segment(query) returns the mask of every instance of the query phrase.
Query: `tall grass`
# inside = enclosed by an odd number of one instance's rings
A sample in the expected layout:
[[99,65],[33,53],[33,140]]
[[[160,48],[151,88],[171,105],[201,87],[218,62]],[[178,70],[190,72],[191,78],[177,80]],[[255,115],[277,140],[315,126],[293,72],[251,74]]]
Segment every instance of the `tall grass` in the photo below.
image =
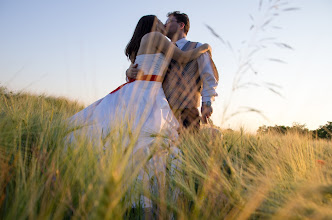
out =
[[[168,154],[166,179],[151,179],[151,185],[147,185],[137,178],[139,173],[148,164],[151,157],[168,147],[157,143],[151,154],[141,158],[137,163],[132,164],[130,152],[123,149],[123,143],[112,134],[107,147],[102,150],[83,140],[72,146],[65,146],[65,137],[68,132],[64,120],[83,107],[77,104],[64,99],[26,94],[13,94],[1,88],[0,103],[0,219],[61,219],[65,218],[116,219],[138,219],[147,217],[146,212],[139,204],[143,195],[152,200],[154,207],[152,216],[161,219],[248,219],[273,218],[280,219],[289,218],[300,219],[304,218],[321,219],[332,218],[332,145],[331,141],[317,140],[298,134],[290,134],[283,136],[269,134],[261,136],[250,135],[243,132],[223,131],[223,137],[206,129],[195,135],[184,133],[176,145],[182,152],[177,155]],[[153,185],[158,182],[158,190]]]

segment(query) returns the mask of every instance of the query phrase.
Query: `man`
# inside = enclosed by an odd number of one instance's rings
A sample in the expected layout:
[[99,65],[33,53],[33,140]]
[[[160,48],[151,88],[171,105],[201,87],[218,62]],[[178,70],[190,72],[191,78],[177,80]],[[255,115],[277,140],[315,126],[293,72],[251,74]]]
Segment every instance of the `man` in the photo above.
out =
[[[164,79],[163,84],[165,95],[175,115],[184,128],[192,128],[197,131],[200,127],[200,118],[198,108],[200,104],[200,94],[202,97],[202,103],[201,108],[202,120],[206,123],[207,119],[211,116],[213,109],[211,105],[214,98],[217,94],[215,90],[218,84],[218,73],[212,60],[209,54],[205,53],[196,60],[191,61],[185,66],[181,66],[173,60],[171,62]],[[201,43],[195,42],[191,42],[186,39],[190,26],[189,18],[186,14],[176,11],[174,12],[168,13],[165,25],[167,36],[179,48],[184,51],[195,48],[201,45]],[[130,78],[135,78],[139,71],[136,65],[132,65],[125,74]]]

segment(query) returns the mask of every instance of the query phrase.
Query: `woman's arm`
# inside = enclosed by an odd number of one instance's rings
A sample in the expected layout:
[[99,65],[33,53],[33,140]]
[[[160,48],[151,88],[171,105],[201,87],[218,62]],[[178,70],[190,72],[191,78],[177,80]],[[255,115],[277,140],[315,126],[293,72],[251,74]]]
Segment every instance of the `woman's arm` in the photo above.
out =
[[149,40],[153,41],[151,46],[156,48],[156,52],[161,52],[165,54],[166,56],[171,58],[177,61],[178,63],[183,64],[187,63],[192,60],[197,58],[202,54],[206,52],[211,51],[211,47],[207,44],[203,44],[203,45],[192,50],[184,51],[181,50],[168,40],[165,36],[158,32],[152,32],[148,34],[146,34],[150,36],[144,36],[142,40],[144,41]]
[[165,54],[170,53],[171,57],[179,63],[182,64],[188,63],[190,61],[197,58],[202,54],[206,52],[211,51],[211,47],[207,44],[203,44],[203,45],[194,49],[186,51],[183,51],[176,46],[171,42],[167,40],[165,36],[161,34],[159,34],[158,38],[159,44],[157,44],[158,49],[161,51]]

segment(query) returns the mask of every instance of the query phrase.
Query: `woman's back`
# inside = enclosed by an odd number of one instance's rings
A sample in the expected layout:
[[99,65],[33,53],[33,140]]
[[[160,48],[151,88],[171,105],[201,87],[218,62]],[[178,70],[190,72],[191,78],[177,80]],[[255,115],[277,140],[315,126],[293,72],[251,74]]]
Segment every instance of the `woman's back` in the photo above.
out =
[[138,68],[143,71],[144,75],[157,75],[162,76],[168,66],[168,62],[165,59],[165,58],[164,54],[160,53],[156,53],[152,54],[143,54],[136,56],[135,64],[138,64]]

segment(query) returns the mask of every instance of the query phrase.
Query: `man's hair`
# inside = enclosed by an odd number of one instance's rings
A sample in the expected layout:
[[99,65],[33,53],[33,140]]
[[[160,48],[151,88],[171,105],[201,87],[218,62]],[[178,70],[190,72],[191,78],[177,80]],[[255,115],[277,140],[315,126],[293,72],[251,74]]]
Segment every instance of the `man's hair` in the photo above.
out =
[[185,27],[184,25],[184,33],[187,34],[190,28],[190,24],[188,15],[184,13],[180,13],[179,11],[175,11],[173,12],[169,12],[167,15],[167,17],[174,16],[178,22],[180,22],[184,23]]

